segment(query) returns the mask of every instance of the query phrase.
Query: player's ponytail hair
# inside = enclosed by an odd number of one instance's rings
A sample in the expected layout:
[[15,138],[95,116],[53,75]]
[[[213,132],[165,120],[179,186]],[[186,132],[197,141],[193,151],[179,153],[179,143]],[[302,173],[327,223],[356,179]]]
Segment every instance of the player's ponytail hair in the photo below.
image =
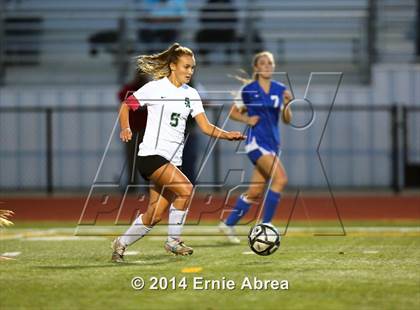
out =
[[177,63],[179,58],[185,55],[194,56],[193,52],[189,48],[181,46],[179,43],[173,43],[169,48],[162,52],[156,54],[148,55],[141,55],[136,58],[138,70],[151,75],[156,80],[169,76],[171,72],[170,65],[172,63]]
[[242,69],[238,69],[238,74],[233,75],[229,74],[228,73],[228,77],[234,78],[235,79],[239,81],[243,84],[245,85],[251,83],[253,80],[246,71]]
[[250,83],[258,79],[258,73],[259,72],[255,71],[255,66],[257,65],[258,61],[260,58],[265,56],[268,57],[275,65],[274,57],[272,53],[268,51],[263,51],[254,55],[252,62],[253,70],[254,70],[251,78],[248,73],[245,70],[241,69],[239,71],[240,75],[229,75],[229,76],[234,78],[241,82],[245,85]]

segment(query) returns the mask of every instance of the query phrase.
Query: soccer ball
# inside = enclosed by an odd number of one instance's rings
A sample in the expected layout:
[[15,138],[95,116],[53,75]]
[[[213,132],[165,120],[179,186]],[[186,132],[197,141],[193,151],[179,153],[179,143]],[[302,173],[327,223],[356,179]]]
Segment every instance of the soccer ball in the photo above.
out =
[[270,224],[260,223],[251,228],[248,237],[248,242],[250,247],[252,251],[259,255],[265,256],[273,254],[279,247],[281,238],[276,228]]

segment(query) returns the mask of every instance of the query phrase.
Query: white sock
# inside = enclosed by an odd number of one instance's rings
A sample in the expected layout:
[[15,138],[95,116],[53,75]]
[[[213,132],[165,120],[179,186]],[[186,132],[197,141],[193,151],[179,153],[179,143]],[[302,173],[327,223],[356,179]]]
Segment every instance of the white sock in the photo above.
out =
[[168,231],[168,240],[169,242],[180,238],[183,226],[185,222],[187,214],[187,211],[177,210],[172,204],[169,210]]
[[143,237],[144,236],[153,228],[151,227],[145,226],[142,221],[142,213],[132,224],[124,234],[119,239],[120,242],[126,246],[128,246],[132,244]]

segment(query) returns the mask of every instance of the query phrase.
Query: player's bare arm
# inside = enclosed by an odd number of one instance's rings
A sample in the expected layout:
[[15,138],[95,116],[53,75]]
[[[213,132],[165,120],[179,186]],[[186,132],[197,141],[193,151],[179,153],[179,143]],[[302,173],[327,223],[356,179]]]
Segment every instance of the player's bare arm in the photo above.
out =
[[283,96],[283,106],[281,114],[282,121],[286,124],[288,124],[291,122],[292,118],[292,113],[290,103],[292,101],[293,97],[290,91],[289,90],[285,90]]
[[123,142],[127,142],[131,140],[132,136],[132,132],[130,128],[129,119],[129,109],[128,105],[124,102],[120,105],[119,118],[121,131],[120,132],[120,137]]
[[231,108],[229,117],[233,120],[244,123],[248,125],[253,127],[257,124],[259,120],[259,116],[249,116],[247,113],[246,107],[240,108],[238,108],[234,103]]
[[231,140],[245,140],[243,139],[247,138],[238,131],[235,131],[229,132],[221,129],[214,125],[209,122],[205,114],[206,113],[199,113],[195,118],[196,121],[202,132],[207,135],[218,138],[222,139]]

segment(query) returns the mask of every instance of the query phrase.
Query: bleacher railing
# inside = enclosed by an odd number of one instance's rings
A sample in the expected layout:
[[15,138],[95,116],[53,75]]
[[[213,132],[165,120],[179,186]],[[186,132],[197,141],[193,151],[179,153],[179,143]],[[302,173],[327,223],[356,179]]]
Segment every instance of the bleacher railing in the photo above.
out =
[[[103,157],[103,182],[113,183],[121,181],[121,173],[126,161],[123,150],[123,144],[118,138],[118,125],[113,135],[112,131],[117,115],[116,109],[111,107],[94,106],[90,107],[0,107],[0,191],[39,191],[47,193],[58,191],[77,191],[89,189]],[[331,178],[331,185],[335,188],[357,189],[376,188],[392,189],[398,191],[404,188],[419,185],[416,179],[420,170],[419,120],[420,110],[419,106],[397,105],[361,106],[343,105],[334,108],[334,116],[328,125],[328,133],[320,154],[323,159]],[[289,174],[289,187],[325,188],[324,180],[315,180],[314,169],[317,158],[310,145],[318,141],[307,141],[308,137],[303,137],[298,141],[292,129],[288,129],[289,133],[285,141],[281,155]],[[242,160],[242,155],[229,150],[218,142],[211,158],[210,171],[206,182],[221,184],[226,171],[232,164]],[[376,128],[363,132],[363,137],[351,136],[348,140],[342,133],[354,132],[352,128]],[[317,106],[313,108],[320,114],[328,112],[331,106]],[[209,118],[214,122],[219,111],[212,113],[213,107],[207,107]],[[307,111],[298,107],[293,110],[296,117]],[[250,166],[249,162],[245,160],[243,166]],[[194,149],[198,154],[203,149]]]

